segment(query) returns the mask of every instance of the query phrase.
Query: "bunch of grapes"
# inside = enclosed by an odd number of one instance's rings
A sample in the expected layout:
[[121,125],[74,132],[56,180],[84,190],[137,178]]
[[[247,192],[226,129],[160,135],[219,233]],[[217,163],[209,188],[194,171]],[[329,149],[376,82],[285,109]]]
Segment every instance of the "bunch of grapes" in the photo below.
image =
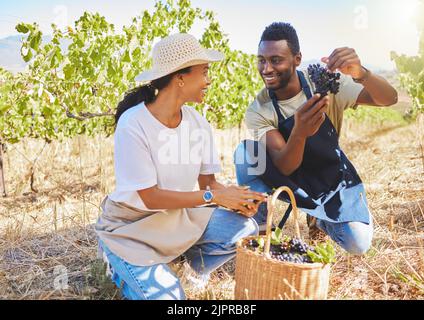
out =
[[303,241],[301,239],[294,237],[296,238],[293,238],[289,241],[290,249],[291,252],[296,252],[302,254],[306,254],[309,250],[313,249]]
[[287,262],[303,264],[301,263],[311,263],[312,261],[309,256],[295,253],[279,253],[271,252],[270,254],[272,258],[279,261],[283,261]]
[[[287,237],[287,238],[281,240],[281,244],[270,244],[270,254],[271,258],[279,261],[283,261],[295,263],[312,263],[312,260],[308,254],[308,251],[314,251],[314,248],[310,246],[300,239],[296,237],[292,238]],[[259,251],[263,250],[260,243],[255,239],[249,239],[246,243],[246,247],[254,251]]]
[[325,68],[320,66],[320,64],[313,64],[308,66],[308,73],[312,82],[314,83],[316,89],[315,92],[321,94],[321,98],[322,97],[326,96],[329,92],[333,94],[337,94],[339,92],[340,84],[338,81],[340,80],[340,73],[333,73],[329,71],[329,70]]

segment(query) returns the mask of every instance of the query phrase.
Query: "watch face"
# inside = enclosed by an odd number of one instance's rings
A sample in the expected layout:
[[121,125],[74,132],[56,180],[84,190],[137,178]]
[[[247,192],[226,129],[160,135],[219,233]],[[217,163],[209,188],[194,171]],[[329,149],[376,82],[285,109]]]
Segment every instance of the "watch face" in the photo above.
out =
[[204,200],[207,201],[211,201],[213,197],[212,193],[210,191],[206,191],[203,196]]

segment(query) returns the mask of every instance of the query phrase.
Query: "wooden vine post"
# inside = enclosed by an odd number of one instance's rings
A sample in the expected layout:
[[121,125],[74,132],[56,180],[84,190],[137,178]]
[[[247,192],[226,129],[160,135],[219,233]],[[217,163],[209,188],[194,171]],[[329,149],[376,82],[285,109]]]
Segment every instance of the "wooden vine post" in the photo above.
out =
[[3,149],[4,145],[2,144],[0,144],[0,193],[2,197],[6,197],[7,196],[6,192],[4,176],[3,159]]

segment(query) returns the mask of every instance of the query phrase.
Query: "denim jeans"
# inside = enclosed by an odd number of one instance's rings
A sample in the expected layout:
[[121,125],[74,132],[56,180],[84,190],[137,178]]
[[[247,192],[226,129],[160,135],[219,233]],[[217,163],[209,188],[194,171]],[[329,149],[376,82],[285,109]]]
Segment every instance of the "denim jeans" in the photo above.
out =
[[[220,208],[216,208],[213,212],[210,220],[201,238],[191,247],[184,254],[192,269],[205,278],[213,271],[231,259],[235,257],[236,251],[236,242],[242,238],[253,235],[257,235],[259,231],[258,226],[254,219],[244,217],[236,213]],[[112,281],[120,288],[124,298],[131,300],[182,300],[186,298],[182,287],[178,278],[166,263],[149,266],[138,266],[132,265],[120,258],[109,250],[103,242],[99,241],[99,245],[106,256],[109,263]]]
[[[371,245],[373,234],[373,226],[372,217],[370,217],[370,224],[359,222],[345,222],[335,223],[318,219],[317,222],[317,227],[329,235],[332,240],[333,240],[345,250],[352,254],[361,255],[367,252]],[[271,188],[267,186],[259,176],[250,174],[248,173],[248,169],[254,167],[255,165],[251,159],[245,160],[245,149],[242,143],[237,148],[234,154],[234,162],[236,171],[237,181],[239,185],[248,185],[253,190],[259,192],[271,192]],[[253,217],[259,225],[266,224],[267,214],[267,210],[266,203],[262,203],[259,208],[258,213]]]

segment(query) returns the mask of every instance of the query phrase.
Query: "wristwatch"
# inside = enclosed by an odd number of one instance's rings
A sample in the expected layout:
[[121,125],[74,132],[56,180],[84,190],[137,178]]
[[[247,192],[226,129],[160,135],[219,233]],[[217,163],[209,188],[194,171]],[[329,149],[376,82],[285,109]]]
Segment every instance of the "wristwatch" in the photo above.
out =
[[203,199],[207,204],[208,202],[208,204],[212,202],[213,198],[214,197],[212,192],[211,191],[209,185],[208,187],[207,185],[206,190],[203,195]]
[[368,78],[371,73],[371,71],[366,68],[362,66],[362,67],[365,71],[366,72],[364,76],[363,77],[358,79],[352,78],[355,83],[361,83],[361,84]]

